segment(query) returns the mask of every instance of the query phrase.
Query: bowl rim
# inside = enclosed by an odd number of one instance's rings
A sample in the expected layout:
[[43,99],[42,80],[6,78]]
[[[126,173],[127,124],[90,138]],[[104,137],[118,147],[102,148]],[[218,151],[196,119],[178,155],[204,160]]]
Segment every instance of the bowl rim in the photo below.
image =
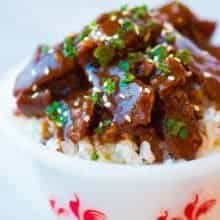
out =
[[[69,156],[58,152],[52,152],[49,150],[42,149],[42,145],[35,142],[29,138],[21,135],[18,135],[15,129],[11,129],[11,126],[7,122],[7,117],[2,117],[0,125],[0,131],[3,135],[2,138],[7,138],[11,145],[10,147],[18,147],[18,150],[22,150],[27,156],[31,155],[35,162],[43,164],[51,169],[55,169],[60,172],[63,172],[69,175],[82,175],[94,178],[100,176],[105,177],[132,178],[147,179],[150,181],[156,181],[160,180],[167,181],[176,181],[196,177],[200,177],[212,173],[216,173],[220,171],[219,160],[220,162],[220,153],[215,153],[202,158],[190,161],[186,161],[169,164],[147,165],[136,165],[118,164],[102,162],[96,162]],[[5,73],[1,78],[0,85],[10,83],[10,78],[14,81],[15,77],[19,71],[27,62],[27,58],[23,62]],[[13,138],[10,137],[16,137],[16,146],[14,143]],[[10,129],[10,133],[6,132]]]

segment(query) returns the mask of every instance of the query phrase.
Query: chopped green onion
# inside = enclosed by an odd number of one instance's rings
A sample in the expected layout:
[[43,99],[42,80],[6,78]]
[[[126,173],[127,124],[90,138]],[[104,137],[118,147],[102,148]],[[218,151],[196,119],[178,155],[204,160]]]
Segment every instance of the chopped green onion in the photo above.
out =
[[170,70],[168,65],[164,63],[159,63],[158,66],[159,71],[163,74],[165,75],[169,75],[170,74]]
[[182,49],[178,51],[177,50],[176,57],[179,58],[182,62],[182,63],[186,65],[190,63],[192,60],[192,54],[190,50],[188,49]]
[[94,104],[98,104],[100,100],[101,96],[100,98],[100,93],[98,92],[93,92],[91,96],[91,100],[92,100]]
[[162,45],[157,45],[157,46],[153,48],[153,49],[149,51],[149,54],[150,58],[154,60],[154,61],[158,61],[161,62],[165,60],[168,55],[167,48],[166,46]]
[[111,39],[109,42],[111,47],[115,48],[116,49],[121,49],[125,48],[125,42],[121,39]]
[[95,149],[91,154],[91,160],[96,161],[99,159],[99,155],[97,151]]
[[123,60],[119,62],[119,66],[120,70],[125,71],[123,72],[128,72],[130,69],[130,64],[127,60]]
[[128,56],[128,62],[131,64],[133,64],[143,60],[144,56],[144,54],[140,52],[136,52],[136,54],[134,51],[133,53],[129,53]]
[[187,139],[189,134],[188,135],[188,131],[186,127],[184,127],[180,129],[179,133],[179,137],[182,139]]
[[168,119],[167,119],[165,124],[168,134],[174,136],[178,136],[182,139],[186,139],[188,136],[188,131],[184,122],[174,119],[170,118]]
[[165,37],[165,41],[169,44],[170,44],[174,43],[176,38],[174,34],[172,33],[168,33]]
[[40,48],[42,54],[47,55],[45,54],[49,54],[48,53],[50,49],[51,48],[47,45],[42,45]]
[[76,57],[77,53],[77,49],[76,48],[73,44],[73,40],[72,37],[67,37],[64,42],[63,47],[63,53],[65,57]]
[[125,4],[120,7],[120,11],[123,12],[128,11],[129,7],[128,4]]
[[134,23],[129,19],[124,19],[122,25],[122,29],[125,33],[126,32],[134,31]]
[[90,25],[86,26],[76,39],[76,43],[78,43],[82,41],[87,37],[88,37],[91,32],[96,28],[97,28],[97,24],[96,21],[92,21]]
[[67,123],[69,115],[69,112],[67,107],[64,103],[56,101],[54,102],[46,108],[46,113],[49,119],[54,122],[56,126],[61,127]]
[[108,95],[112,95],[116,90],[116,82],[111,78],[107,78],[105,79],[104,80],[103,86],[104,92]]
[[98,134],[102,134],[105,130],[106,128],[110,127],[112,123],[111,120],[103,120],[105,121],[101,121],[98,126],[95,130],[95,133]]
[[114,56],[115,51],[114,50],[114,49],[110,47],[105,45],[100,45],[102,46],[97,47],[94,52],[94,56],[98,61],[101,66],[106,67],[112,60]]
[[125,73],[125,74],[122,79],[121,82],[122,87],[124,85],[126,85],[134,81],[135,80],[135,76],[133,74],[129,73]]
[[155,19],[150,19],[147,24],[148,27],[151,28],[156,28],[158,25],[158,21]]
[[141,5],[143,6],[139,6],[132,9],[133,17],[134,19],[138,19],[146,15],[146,14],[148,10],[148,9],[147,5]]

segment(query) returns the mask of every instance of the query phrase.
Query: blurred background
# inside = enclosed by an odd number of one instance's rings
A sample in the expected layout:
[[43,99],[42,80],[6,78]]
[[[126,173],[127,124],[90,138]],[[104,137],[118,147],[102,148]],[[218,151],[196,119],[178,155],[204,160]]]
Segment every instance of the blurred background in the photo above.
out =
[[[52,44],[61,40],[69,33],[80,30],[83,25],[95,18],[98,14],[104,10],[108,10],[118,7],[123,4],[128,3],[132,5],[146,3],[150,6],[158,5],[160,3],[165,3],[165,0],[0,0],[0,77],[9,69],[13,67],[24,59],[32,54],[36,46],[40,43],[47,43]],[[40,210],[35,210],[34,203],[38,202],[36,197],[30,200],[31,196],[27,196],[29,187],[35,181],[28,178],[29,167],[25,166],[25,162],[30,158],[17,158],[13,149],[7,149],[7,153],[4,153],[4,146],[1,146],[0,163],[0,220],[7,220],[11,219],[20,220],[47,220],[42,218]],[[202,16],[220,21],[219,8],[220,3],[219,0],[182,0],[182,2],[188,4]],[[24,185],[23,189],[15,187],[19,181]],[[16,163],[17,167],[16,171],[9,166]],[[27,208],[29,203],[33,203],[32,209]]]

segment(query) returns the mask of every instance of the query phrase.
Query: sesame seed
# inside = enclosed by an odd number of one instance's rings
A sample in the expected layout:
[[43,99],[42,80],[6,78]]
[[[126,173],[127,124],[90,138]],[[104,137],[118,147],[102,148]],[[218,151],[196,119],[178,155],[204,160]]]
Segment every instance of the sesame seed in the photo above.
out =
[[39,93],[40,92],[36,92],[31,96],[32,98],[33,99],[34,99],[38,97]]
[[191,71],[187,71],[186,74],[187,78],[188,77],[192,76],[192,72]]
[[35,83],[32,87],[32,91],[36,91],[38,87],[37,86]]
[[125,115],[124,118],[126,121],[130,123],[131,121],[131,117],[129,115]]
[[95,34],[99,37],[101,37],[103,35],[100,31],[96,31]]
[[58,108],[57,111],[59,114],[62,114],[62,109],[60,108]]
[[116,15],[112,15],[110,18],[111,21],[116,21],[117,20],[117,16]]
[[195,105],[193,106],[195,111],[200,111],[200,107],[197,105]]
[[101,41],[105,41],[106,39],[107,38],[103,35],[98,39]]
[[174,48],[172,47],[174,46],[168,45],[167,50],[169,52],[173,51]]
[[167,33],[167,30],[165,29],[163,29],[161,33],[162,37],[165,37]]
[[113,38],[109,36],[105,36],[105,40],[108,41],[109,41]]
[[31,70],[31,75],[34,76],[37,74],[37,71],[34,69]]
[[94,87],[93,90],[93,92],[101,92],[100,88],[96,87]]
[[174,58],[177,62],[181,63],[181,60],[179,58],[175,57]]
[[211,76],[212,75],[208,72],[204,72],[204,77],[206,78],[210,78]]
[[175,76],[168,76],[168,80],[170,81],[174,81],[175,80]]
[[74,101],[73,105],[76,107],[80,106],[79,105],[79,99],[75,101]]
[[122,15],[128,15],[129,13],[129,11],[124,11],[123,10]]
[[122,20],[124,19],[119,19],[118,22],[121,26],[122,25],[124,21]]
[[48,75],[50,71],[48,67],[45,67],[44,72],[45,75]]
[[171,54],[167,57],[170,58],[174,58],[175,59],[173,54]]
[[155,62],[151,59],[149,58],[148,58],[147,57],[147,61],[152,64]]
[[127,97],[123,94],[119,94],[119,97],[123,99],[125,99]]
[[174,28],[170,23],[166,22],[164,24],[164,28],[169,32],[173,32],[174,30]]
[[150,94],[151,92],[152,91],[148,88],[145,88],[144,91],[145,93]]
[[103,100],[106,104],[108,101],[108,99],[106,95],[103,95]]
[[120,37],[118,36],[120,35],[116,34],[111,37],[114,39],[118,39]]
[[103,105],[107,108],[109,108],[113,105],[109,102],[107,102]]
[[137,35],[140,35],[140,30],[138,26],[138,25],[135,24],[134,27],[135,31]]
[[89,114],[88,116],[87,114],[84,118],[85,123],[86,122],[89,122],[90,118]]

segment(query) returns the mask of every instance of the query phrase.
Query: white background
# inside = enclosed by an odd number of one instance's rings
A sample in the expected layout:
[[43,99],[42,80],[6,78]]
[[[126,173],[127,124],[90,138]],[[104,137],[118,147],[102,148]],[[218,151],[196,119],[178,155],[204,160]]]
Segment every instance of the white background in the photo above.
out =
[[[83,25],[94,18],[98,13],[111,8],[115,8],[127,2],[132,4],[145,2],[151,5],[156,5],[164,0],[147,0],[149,1],[139,0],[81,0],[0,0],[0,76],[10,68],[32,53],[37,44],[42,43],[52,43],[63,39],[66,34],[79,30]],[[0,220],[36,220],[42,220],[40,210],[35,210],[34,204],[38,201],[34,200],[28,201],[25,197],[29,187],[34,180],[28,178],[29,168],[25,166],[25,162],[29,158],[17,158],[13,149],[4,149],[4,143],[2,143],[0,153]],[[216,19],[220,21],[220,4],[219,0],[185,0],[186,3],[192,5],[193,8],[203,16]],[[19,189],[15,186],[18,181],[22,182],[24,187]],[[17,170],[11,169],[11,164],[17,164]],[[29,203],[32,203],[32,209],[27,209]],[[0,87],[0,92],[3,92]]]

